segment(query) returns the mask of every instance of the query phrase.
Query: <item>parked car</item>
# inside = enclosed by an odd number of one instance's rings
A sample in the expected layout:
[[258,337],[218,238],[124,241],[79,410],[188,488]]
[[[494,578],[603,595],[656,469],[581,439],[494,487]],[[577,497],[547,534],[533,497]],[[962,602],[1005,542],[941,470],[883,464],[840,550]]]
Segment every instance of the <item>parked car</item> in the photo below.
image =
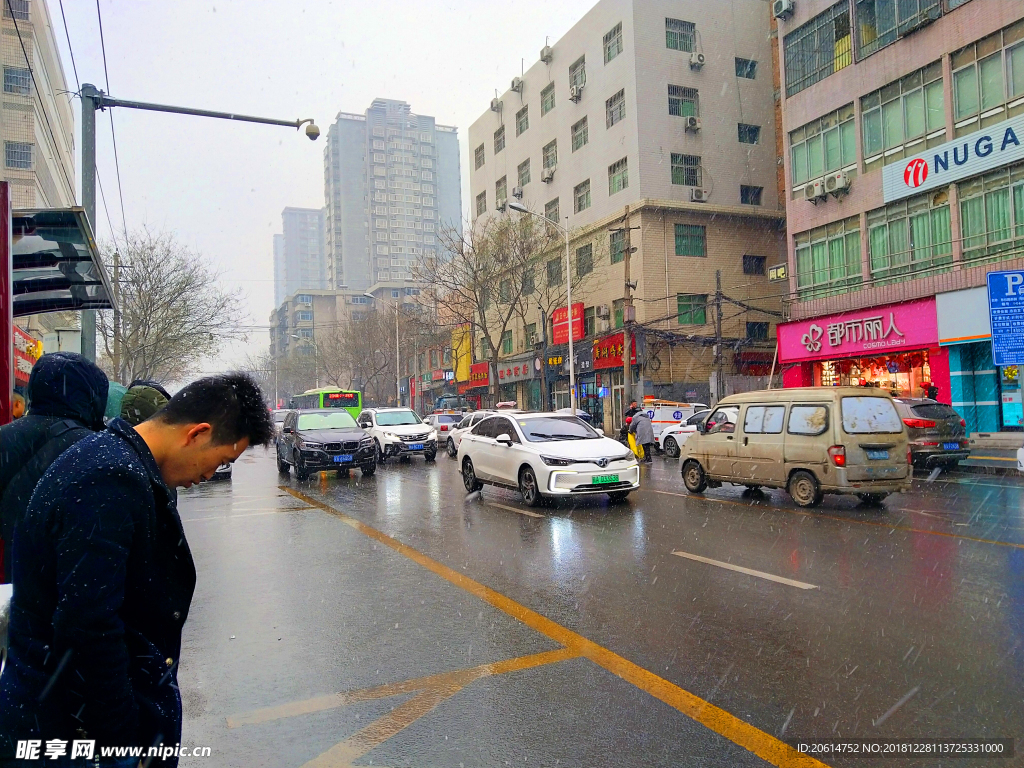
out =
[[744,393],[723,398],[694,435],[681,446],[681,472],[686,490],[696,494],[727,481],[753,489],[762,487],[785,488],[800,507],[818,506],[825,493],[856,494],[867,503],[877,503],[890,493],[909,490],[912,480],[907,430],[890,395],[882,390],[857,387],[807,387]]
[[410,408],[397,407],[371,408],[361,411],[357,424],[366,431],[374,441],[377,453],[377,463],[383,463],[388,457],[395,456],[407,458],[414,454],[423,455],[426,461],[432,461],[436,458],[438,433],[431,425],[427,424]]
[[210,479],[213,480],[230,480],[232,476],[233,463],[226,463],[220,465],[214,472]]
[[445,442],[450,431],[456,427],[459,422],[463,419],[463,414],[459,413],[436,413],[428,415],[424,418],[424,422],[437,432],[439,444]]
[[639,486],[639,467],[634,456],[617,441],[605,437],[575,416],[549,413],[519,413],[515,414],[495,414],[484,419],[463,436],[458,451],[458,459],[466,489],[471,493],[488,484],[519,490],[528,506],[537,506],[547,498],[607,493],[613,502],[622,501]]
[[492,410],[479,410],[465,416],[457,425],[449,428],[448,435],[445,442],[447,455],[452,458],[456,458],[459,445],[463,436],[473,427],[485,418],[497,413]]
[[274,438],[275,444],[279,438],[280,439],[282,432],[282,428],[287,415],[289,413],[289,409],[279,409],[272,412],[275,433]]
[[951,406],[926,398],[895,398],[895,405],[908,431],[912,461],[915,467],[926,468],[940,466],[950,469],[955,468],[961,460],[967,459],[970,453],[965,421]]
[[651,421],[653,430],[656,440],[664,430],[674,427],[687,420],[698,412],[708,410],[708,406],[701,403],[686,403],[663,400],[653,400],[642,403],[642,409]]
[[680,447],[687,439],[691,435],[698,431],[698,427],[711,412],[710,409],[703,409],[684,419],[674,426],[665,428],[655,439],[657,447],[670,457],[677,458],[680,454]]
[[376,471],[376,451],[373,438],[360,428],[348,412],[340,409],[308,409],[289,411],[283,424],[281,437],[277,443],[277,466],[280,473],[287,474],[293,467],[298,480],[305,480],[311,473],[333,469],[344,471],[358,466],[364,476],[371,475]]

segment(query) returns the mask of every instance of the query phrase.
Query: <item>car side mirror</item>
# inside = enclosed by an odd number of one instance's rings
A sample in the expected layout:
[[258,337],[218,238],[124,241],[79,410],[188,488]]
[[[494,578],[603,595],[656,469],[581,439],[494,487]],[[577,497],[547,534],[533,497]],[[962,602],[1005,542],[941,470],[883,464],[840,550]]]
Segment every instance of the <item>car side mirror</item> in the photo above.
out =
[[605,435],[603,428],[595,428],[595,431],[599,434],[603,436]]
[[507,447],[511,447],[512,443],[511,437],[507,434],[503,433],[496,438],[496,442],[503,445]]
[[705,422],[701,422],[696,425],[696,431],[701,434],[706,434],[707,428]]
[[283,429],[283,433],[286,434],[293,433],[293,429],[291,427],[285,426]]

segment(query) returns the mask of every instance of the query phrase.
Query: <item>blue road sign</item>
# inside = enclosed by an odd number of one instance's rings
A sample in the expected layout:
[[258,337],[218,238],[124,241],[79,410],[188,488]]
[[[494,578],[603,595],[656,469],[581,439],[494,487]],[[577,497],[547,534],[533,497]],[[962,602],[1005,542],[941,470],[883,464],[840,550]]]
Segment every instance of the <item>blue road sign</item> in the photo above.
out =
[[1020,365],[1024,364],[1024,271],[1011,271],[991,272],[987,274],[989,299],[992,346],[994,364],[998,366]]

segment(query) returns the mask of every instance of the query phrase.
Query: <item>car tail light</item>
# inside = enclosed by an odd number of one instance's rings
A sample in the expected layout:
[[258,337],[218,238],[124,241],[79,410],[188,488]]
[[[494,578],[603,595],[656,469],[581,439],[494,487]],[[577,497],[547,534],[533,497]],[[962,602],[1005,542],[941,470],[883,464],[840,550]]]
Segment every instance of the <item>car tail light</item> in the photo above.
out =
[[833,463],[836,467],[844,467],[846,464],[846,454],[845,447],[841,445],[836,445],[828,448],[828,453]]
[[449,428],[447,424],[443,424],[441,425],[440,426],[440,431],[444,432],[448,431]]
[[932,428],[936,426],[936,422],[932,420],[912,418],[905,418],[903,420],[907,427],[922,429],[927,428]]
[[960,424],[962,427],[966,427],[966,423],[965,419],[961,418],[960,420]]

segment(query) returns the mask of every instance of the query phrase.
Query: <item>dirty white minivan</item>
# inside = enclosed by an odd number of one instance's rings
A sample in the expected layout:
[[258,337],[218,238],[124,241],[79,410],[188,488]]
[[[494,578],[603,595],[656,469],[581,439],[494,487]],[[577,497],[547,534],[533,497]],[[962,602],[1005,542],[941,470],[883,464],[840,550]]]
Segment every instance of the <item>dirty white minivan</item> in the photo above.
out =
[[681,473],[687,490],[696,494],[725,482],[756,488],[785,488],[800,507],[818,506],[825,493],[857,494],[864,502],[877,503],[890,493],[909,490],[912,481],[907,432],[889,394],[879,389],[859,387],[811,387],[749,392],[723,398],[691,437],[681,447]]

